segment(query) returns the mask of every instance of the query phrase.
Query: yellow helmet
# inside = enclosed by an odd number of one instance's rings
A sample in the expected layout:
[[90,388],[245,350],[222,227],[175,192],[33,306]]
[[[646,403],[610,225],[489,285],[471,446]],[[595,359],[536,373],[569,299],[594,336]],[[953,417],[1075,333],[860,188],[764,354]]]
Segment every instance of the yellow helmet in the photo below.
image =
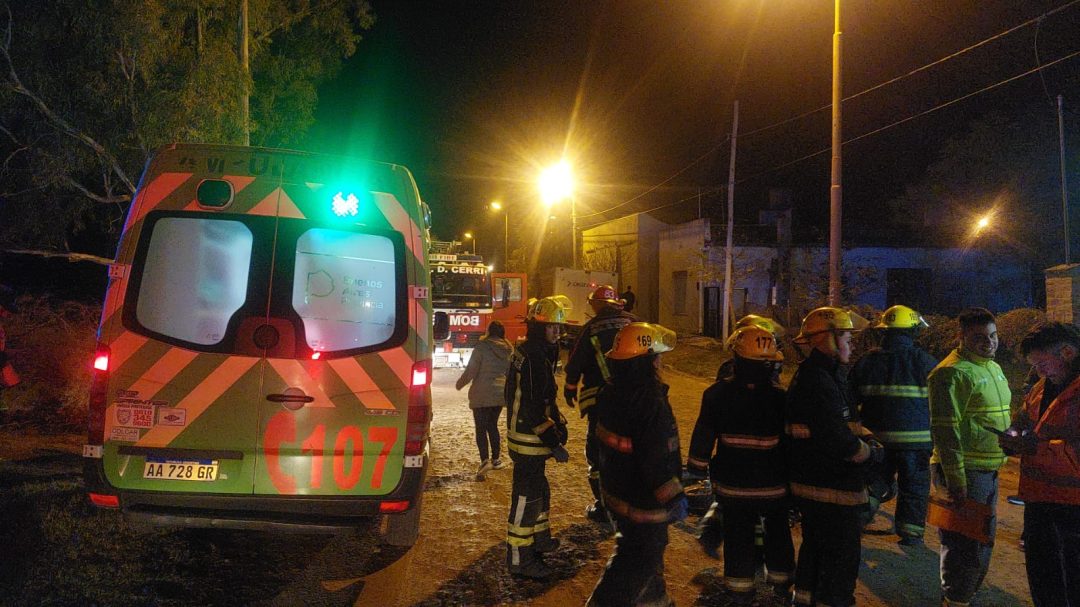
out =
[[530,306],[527,318],[528,321],[551,324],[562,324],[566,323],[569,310],[572,308],[572,303],[569,298],[563,295],[556,295],[539,299],[534,304]]
[[730,337],[731,348],[736,355],[742,358],[751,360],[779,362],[785,358],[778,348],[777,340],[773,333],[758,326],[746,326],[736,330]]
[[847,331],[858,332],[864,330],[870,323],[855,312],[836,307],[824,306],[811,311],[802,321],[799,335],[795,337],[795,342],[806,342],[810,336],[827,331]]
[[750,314],[743,317],[735,324],[734,329],[738,329],[750,326],[756,326],[772,334],[775,338],[780,338],[784,336],[786,332],[785,328],[773,319],[754,314]]
[[878,329],[910,329],[920,327],[928,327],[929,325],[921,315],[913,309],[903,305],[894,305],[884,311],[880,320],[873,328]]
[[606,354],[607,358],[614,360],[625,360],[648,354],[657,354],[673,350],[676,342],[676,332],[657,324],[642,322],[635,322],[624,326],[616,335],[612,347]]
[[744,327],[758,327],[772,334],[778,340],[785,335],[786,329],[777,322],[769,318],[754,314],[750,314],[743,317],[736,322],[730,335],[724,345],[728,350],[733,348],[735,332]]

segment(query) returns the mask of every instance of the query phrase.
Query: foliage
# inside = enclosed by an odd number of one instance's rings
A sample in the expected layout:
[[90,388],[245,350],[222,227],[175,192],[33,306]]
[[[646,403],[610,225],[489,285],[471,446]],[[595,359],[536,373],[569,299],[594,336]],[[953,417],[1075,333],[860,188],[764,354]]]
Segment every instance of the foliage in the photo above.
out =
[[22,247],[69,249],[69,238],[89,226],[105,225],[105,232],[114,239],[140,170],[152,149],[170,142],[243,143],[242,94],[250,90],[250,124],[252,145],[295,145],[312,123],[317,100],[316,85],[337,73],[343,60],[355,52],[362,30],[372,27],[373,18],[366,0],[249,0],[250,80],[244,73],[237,50],[240,3],[233,0],[68,0],[48,3],[3,3],[0,15],[0,153],[5,157],[0,169],[0,243]]
[[970,123],[963,133],[947,141],[921,181],[910,185],[905,193],[886,204],[889,218],[888,229],[893,232],[919,234],[950,246],[965,245],[974,242],[973,226],[977,218],[989,213],[993,218],[990,227],[978,235],[983,242],[1004,246],[1037,263],[1051,263],[1057,258],[1053,253],[1060,246],[1060,237],[1046,238],[1048,226],[1060,226],[1061,208],[1058,137],[1056,114],[1043,97],[1039,98],[1013,116],[992,113]]
[[20,384],[3,392],[0,396],[9,410],[9,415],[55,431],[67,428],[81,428],[84,420],[91,377],[90,365],[95,347],[95,334],[101,308],[70,301],[59,302],[43,297],[24,297],[19,300],[20,313],[5,321],[9,353],[14,355],[13,364],[23,380]]

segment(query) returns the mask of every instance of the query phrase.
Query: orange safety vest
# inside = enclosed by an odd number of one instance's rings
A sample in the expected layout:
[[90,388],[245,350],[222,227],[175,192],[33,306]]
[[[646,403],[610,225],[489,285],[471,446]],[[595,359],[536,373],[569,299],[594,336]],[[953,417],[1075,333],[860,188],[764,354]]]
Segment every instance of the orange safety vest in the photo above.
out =
[[1023,410],[1027,418],[1035,423],[1034,430],[1038,438],[1036,454],[1022,456],[1019,497],[1026,502],[1035,502],[1080,505],[1080,452],[1077,448],[1080,444],[1080,377],[1077,377],[1052,401],[1040,419],[1039,412],[1047,379],[1040,379],[1024,399]]

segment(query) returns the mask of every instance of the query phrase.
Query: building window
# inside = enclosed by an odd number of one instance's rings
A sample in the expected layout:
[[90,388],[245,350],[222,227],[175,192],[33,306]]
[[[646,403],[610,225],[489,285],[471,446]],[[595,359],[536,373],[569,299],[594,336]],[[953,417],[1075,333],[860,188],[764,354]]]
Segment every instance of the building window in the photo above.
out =
[[688,271],[677,271],[673,273],[674,292],[673,311],[674,315],[687,315],[687,310],[686,291],[687,287]]

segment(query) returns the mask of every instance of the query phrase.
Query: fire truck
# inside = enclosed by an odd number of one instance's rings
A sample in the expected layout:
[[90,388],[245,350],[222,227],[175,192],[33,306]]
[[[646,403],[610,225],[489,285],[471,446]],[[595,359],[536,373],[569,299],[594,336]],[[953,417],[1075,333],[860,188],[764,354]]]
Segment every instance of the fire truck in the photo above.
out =
[[493,308],[492,288],[489,270],[481,256],[457,252],[458,242],[432,241],[429,257],[431,272],[431,292],[433,311],[445,312],[449,318],[450,332],[448,339],[436,343],[433,355],[433,367],[462,367],[466,365],[473,349],[481,336],[485,334]]

